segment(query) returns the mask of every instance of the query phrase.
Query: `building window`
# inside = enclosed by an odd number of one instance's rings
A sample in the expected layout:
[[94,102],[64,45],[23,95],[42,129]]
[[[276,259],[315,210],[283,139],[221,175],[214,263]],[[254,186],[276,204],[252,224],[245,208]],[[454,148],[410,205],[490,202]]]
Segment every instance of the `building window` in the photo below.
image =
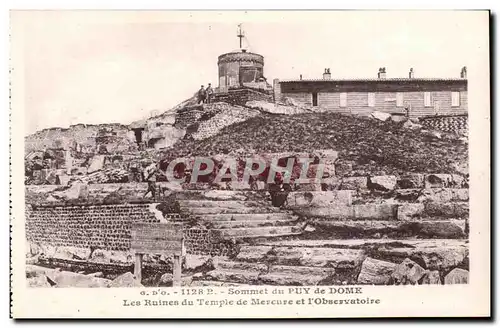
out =
[[340,93],[340,107],[347,107],[347,93]]
[[368,93],[368,106],[371,107],[375,107],[375,93]]
[[312,102],[313,106],[318,106],[318,95],[315,91],[313,94],[312,92]]
[[431,93],[429,92],[424,92],[424,107],[431,107],[432,105],[431,97]]
[[400,92],[396,94],[396,106],[399,107],[403,107],[404,102],[403,93]]
[[460,105],[460,93],[458,92],[452,92],[451,95],[451,106],[454,107],[459,107]]

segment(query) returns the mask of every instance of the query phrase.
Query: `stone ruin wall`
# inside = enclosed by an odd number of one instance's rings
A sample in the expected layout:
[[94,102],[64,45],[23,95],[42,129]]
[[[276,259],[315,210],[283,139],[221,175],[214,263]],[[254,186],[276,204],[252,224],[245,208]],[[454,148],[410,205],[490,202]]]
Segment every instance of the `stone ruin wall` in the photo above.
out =
[[[115,205],[56,206],[44,206],[29,208],[26,212],[26,229],[27,241],[32,243],[57,247],[66,246],[89,249],[100,249],[110,251],[130,251],[131,235],[131,227],[133,223],[159,223],[160,221],[150,209],[150,204],[117,204]],[[185,246],[189,254],[218,256],[231,254],[232,250],[231,245],[219,238],[217,231],[197,228],[184,230]],[[167,215],[167,220],[177,220],[176,214]]]

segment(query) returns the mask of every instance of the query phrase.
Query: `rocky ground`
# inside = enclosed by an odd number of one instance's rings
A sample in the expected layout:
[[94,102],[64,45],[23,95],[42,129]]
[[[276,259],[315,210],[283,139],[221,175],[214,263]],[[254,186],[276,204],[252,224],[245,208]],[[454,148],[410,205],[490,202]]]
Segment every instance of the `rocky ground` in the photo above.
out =
[[229,126],[216,135],[200,141],[190,140],[182,140],[164,152],[164,158],[173,158],[185,156],[206,156],[216,154],[245,154],[283,152],[302,152],[317,149],[334,149],[339,152],[339,156],[349,169],[346,173],[354,176],[369,173],[381,175],[412,172],[425,173],[458,172],[462,173],[467,171],[468,144],[466,139],[453,135],[424,130],[414,124],[406,124],[402,122],[382,121],[367,117],[357,117],[333,113],[311,113],[291,115],[275,115],[263,113],[243,122]]

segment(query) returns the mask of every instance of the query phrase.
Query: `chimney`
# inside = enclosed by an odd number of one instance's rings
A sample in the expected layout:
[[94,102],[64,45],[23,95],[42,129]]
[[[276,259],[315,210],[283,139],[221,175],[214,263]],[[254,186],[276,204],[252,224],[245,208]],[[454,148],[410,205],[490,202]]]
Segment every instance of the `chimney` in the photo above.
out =
[[464,67],[462,67],[460,75],[460,78],[467,79],[467,69],[465,65]]
[[409,78],[412,79],[414,78],[414,72],[413,68],[410,68],[409,73]]
[[323,79],[325,80],[329,80],[331,79],[331,75],[330,70],[329,68],[325,68],[325,70],[323,74]]
[[302,74],[300,74],[300,80],[302,80]]
[[385,67],[381,67],[380,69],[379,67],[378,78],[381,79],[385,79],[386,77],[386,69]]

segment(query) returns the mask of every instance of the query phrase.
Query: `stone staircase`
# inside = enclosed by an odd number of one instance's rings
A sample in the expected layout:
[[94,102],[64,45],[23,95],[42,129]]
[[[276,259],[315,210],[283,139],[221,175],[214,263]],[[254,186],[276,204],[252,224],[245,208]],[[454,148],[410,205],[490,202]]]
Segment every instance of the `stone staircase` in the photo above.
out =
[[[279,237],[297,235],[302,233],[302,225],[296,221],[299,218],[289,211],[285,211],[279,208],[273,207],[268,199],[252,200],[244,199],[244,200],[227,199],[209,199],[179,200],[181,211],[189,215],[190,219],[196,220],[198,224],[205,226],[211,230],[220,233],[221,238],[234,239],[258,238],[269,237]],[[246,194],[255,195],[259,193],[246,192]],[[233,192],[236,197],[238,192]],[[217,192],[212,191],[212,195]],[[226,195],[229,193],[220,193]]]
[[[286,210],[271,207],[268,202],[246,200],[204,201],[189,201],[181,203],[201,220],[210,224],[228,238],[238,238],[242,240],[235,255],[215,257],[212,269],[196,280],[199,285],[223,284],[280,285],[297,285],[394,284],[402,281],[438,284],[445,282],[445,276],[455,269],[468,270],[468,222],[469,216],[468,199],[468,189],[427,184],[424,188],[398,188],[388,191],[362,189],[301,192],[291,192]],[[286,236],[286,238],[268,238],[276,236]]]

